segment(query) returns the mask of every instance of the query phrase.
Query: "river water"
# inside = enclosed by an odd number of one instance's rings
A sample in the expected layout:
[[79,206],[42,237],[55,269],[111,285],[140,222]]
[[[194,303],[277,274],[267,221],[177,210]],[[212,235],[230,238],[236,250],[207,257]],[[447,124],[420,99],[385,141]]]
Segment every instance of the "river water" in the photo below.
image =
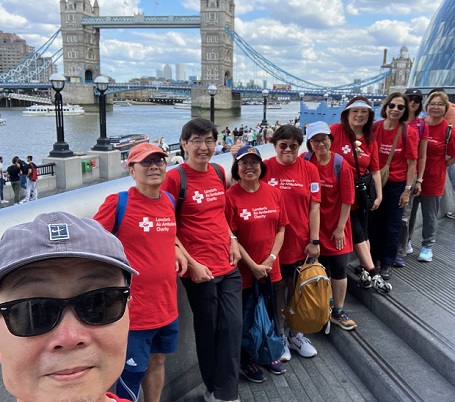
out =
[[[55,117],[22,116],[23,108],[0,109],[1,117],[6,120],[6,126],[0,126],[0,155],[3,156],[4,164],[8,166],[13,156],[18,155],[21,159],[32,154],[37,164],[41,163],[42,159],[48,155],[56,139],[56,128]],[[127,107],[114,107],[113,111],[107,113],[107,136],[143,133],[150,137],[150,141],[162,137],[170,144],[178,142],[181,128],[191,117],[190,110],[175,109],[170,105],[135,105]],[[87,152],[95,144],[99,134],[99,118],[97,113],[87,113],[81,116],[64,116],[64,125],[65,140],[69,145],[71,151],[78,152]],[[249,126],[254,126],[262,121],[263,115],[263,105],[258,105],[242,106],[242,116],[233,118],[214,118],[220,132],[227,126],[232,130],[242,124]],[[299,101],[281,105],[283,109],[267,109],[267,119],[270,125],[278,121],[283,124],[297,117],[300,109]]]

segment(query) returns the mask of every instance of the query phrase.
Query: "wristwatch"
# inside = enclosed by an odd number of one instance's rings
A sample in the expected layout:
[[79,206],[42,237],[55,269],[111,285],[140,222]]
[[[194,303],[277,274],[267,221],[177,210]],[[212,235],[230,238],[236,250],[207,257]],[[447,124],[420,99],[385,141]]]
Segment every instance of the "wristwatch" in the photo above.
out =
[[405,190],[407,190],[411,191],[412,189],[412,185],[408,186],[405,186]]
[[230,239],[238,241],[238,238],[236,236],[232,235],[230,235]]
[[417,179],[416,182],[422,184],[423,183],[423,179]]
[[314,245],[318,245],[320,244],[320,240],[318,239],[316,240],[310,240],[310,243]]
[[272,261],[276,261],[277,258],[275,254],[271,253],[270,252],[270,257],[274,260]]

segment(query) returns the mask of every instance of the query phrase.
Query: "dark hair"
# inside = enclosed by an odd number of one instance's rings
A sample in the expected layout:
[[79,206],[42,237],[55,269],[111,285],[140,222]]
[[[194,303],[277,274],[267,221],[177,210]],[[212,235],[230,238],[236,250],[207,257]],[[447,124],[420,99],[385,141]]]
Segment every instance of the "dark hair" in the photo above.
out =
[[405,108],[403,114],[399,120],[401,122],[405,122],[408,120],[409,116],[409,101],[407,97],[403,94],[399,92],[394,92],[386,97],[383,102],[380,113],[380,116],[384,118],[385,119],[387,118],[386,109],[390,102],[391,103],[393,99],[397,98],[401,98],[404,100],[405,104]]
[[33,160],[33,157],[30,155],[28,155],[27,158],[28,159],[31,161]]
[[271,139],[271,143],[275,146],[279,140],[284,140],[289,139],[296,140],[300,146],[303,142],[303,135],[301,130],[293,125],[288,124],[281,126],[275,130]]
[[[356,140],[356,136],[354,132],[351,128],[348,121],[348,117],[351,109],[345,109],[350,105],[357,101],[362,101],[371,106],[371,102],[365,97],[361,96],[357,96],[350,99],[347,104],[345,108],[341,113],[341,117],[340,120],[345,132],[347,133],[351,142],[353,142]],[[373,109],[368,109],[369,113],[368,119],[366,123],[362,128],[362,130],[366,144],[370,144],[374,141],[374,136],[372,132],[372,129],[375,117],[375,113]]]
[[[312,149],[310,140],[307,140],[306,145],[307,149],[309,152],[313,152]],[[332,134],[328,134],[329,140],[330,138],[330,140],[332,144],[334,140],[334,136]]]
[[[238,160],[236,159],[235,158],[232,166],[231,169],[231,174],[232,178],[236,180],[236,181],[240,181],[241,179],[238,172],[239,170]],[[261,159],[260,164],[261,172],[259,178],[260,179],[262,179],[265,175],[267,171],[267,168],[263,161]]]
[[428,95],[430,95],[435,92],[441,92],[446,93],[444,88],[440,87],[436,87],[438,88],[433,88],[429,93]]
[[13,156],[12,163],[15,164],[19,161],[19,159],[16,155],[14,158]]
[[214,123],[209,120],[201,118],[196,118],[189,121],[182,127],[181,138],[182,141],[188,141],[193,134],[200,136],[212,132],[215,141],[217,141],[218,136],[218,132],[216,127]]

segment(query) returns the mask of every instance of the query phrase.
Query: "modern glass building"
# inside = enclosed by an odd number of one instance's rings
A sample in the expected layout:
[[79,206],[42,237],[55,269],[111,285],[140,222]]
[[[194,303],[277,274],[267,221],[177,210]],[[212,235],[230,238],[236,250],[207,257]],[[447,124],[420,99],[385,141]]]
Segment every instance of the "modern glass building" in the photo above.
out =
[[439,9],[436,13],[431,21],[423,38],[409,78],[408,87],[455,87],[455,0],[444,0]]

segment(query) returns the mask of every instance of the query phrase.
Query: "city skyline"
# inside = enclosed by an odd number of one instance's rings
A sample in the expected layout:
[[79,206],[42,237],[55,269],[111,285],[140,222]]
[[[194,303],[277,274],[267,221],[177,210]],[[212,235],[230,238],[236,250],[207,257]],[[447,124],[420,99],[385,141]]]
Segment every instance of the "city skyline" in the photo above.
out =
[[[398,56],[400,47],[406,44],[412,59],[416,56],[418,47],[425,30],[442,1],[429,2],[415,0],[411,8],[408,1],[352,0],[322,0],[317,3],[307,0],[296,0],[283,9],[282,4],[277,0],[258,0],[242,1],[236,0],[235,31],[259,53],[287,72],[314,83],[325,85],[338,85],[377,75],[382,61],[384,48],[388,49],[388,61]],[[175,64],[185,64],[186,76],[200,75],[200,32],[194,29],[174,30],[143,29],[139,30],[101,30],[101,72],[112,77],[118,82],[123,82],[135,77],[152,76],[166,64],[173,65],[175,75]],[[5,0],[0,6],[0,25],[4,32],[16,33],[30,45],[38,48],[60,27],[59,0],[43,0],[39,5],[29,0]],[[101,15],[130,15],[141,12],[147,15],[198,15],[200,0],[141,1],[137,0],[98,0]],[[235,47],[234,68],[234,81],[249,82],[252,78],[258,82],[266,80],[269,85],[277,81],[252,63],[241,51]],[[60,46],[61,42],[49,51],[54,52]]]

